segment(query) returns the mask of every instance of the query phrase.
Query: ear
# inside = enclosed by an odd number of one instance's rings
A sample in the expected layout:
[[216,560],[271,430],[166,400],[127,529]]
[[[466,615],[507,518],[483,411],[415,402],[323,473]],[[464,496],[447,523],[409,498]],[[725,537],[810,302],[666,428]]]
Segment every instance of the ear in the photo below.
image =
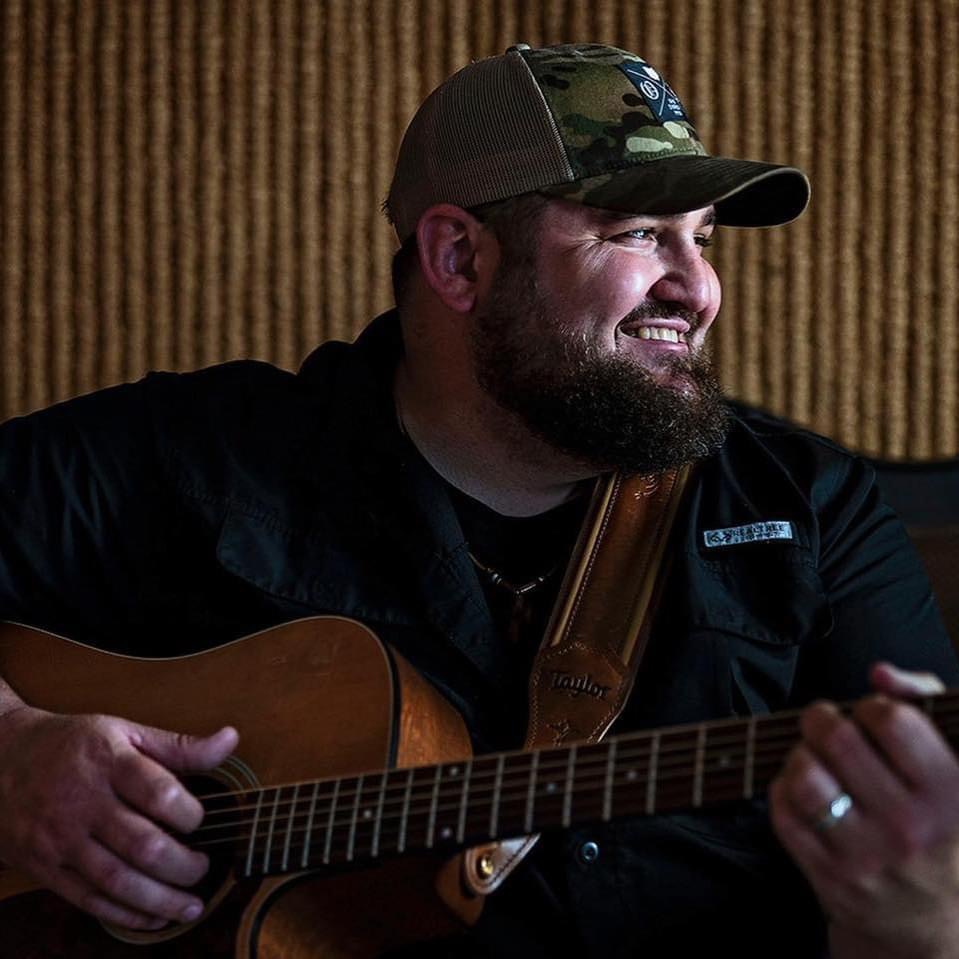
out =
[[439,204],[427,209],[420,217],[417,227],[417,242],[420,266],[423,278],[439,299],[450,309],[458,313],[469,313],[474,307],[478,293],[484,291],[491,281],[498,259],[498,244],[491,232],[466,210],[450,204]]

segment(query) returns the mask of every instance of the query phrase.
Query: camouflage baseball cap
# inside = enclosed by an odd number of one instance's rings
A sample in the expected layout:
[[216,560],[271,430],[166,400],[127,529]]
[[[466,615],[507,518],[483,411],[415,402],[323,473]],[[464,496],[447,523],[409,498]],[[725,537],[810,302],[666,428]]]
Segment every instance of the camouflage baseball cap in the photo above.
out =
[[535,191],[611,210],[653,214],[679,214],[714,204],[719,223],[737,226],[769,226],[789,222],[801,213],[809,200],[809,182],[799,169],[757,161],[710,156],[691,125],[680,101],[660,73],[639,56],[616,48],[597,44],[564,45],[537,49],[519,43],[502,55],[470,63],[439,86],[420,107],[404,135],[385,209],[402,243],[414,232],[420,215],[433,204],[447,202],[466,208]]

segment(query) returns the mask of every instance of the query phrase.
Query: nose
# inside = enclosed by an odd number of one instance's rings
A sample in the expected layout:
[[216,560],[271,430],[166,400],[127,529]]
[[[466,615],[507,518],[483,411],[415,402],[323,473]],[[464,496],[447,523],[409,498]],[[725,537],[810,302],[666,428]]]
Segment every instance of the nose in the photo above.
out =
[[696,245],[693,249],[678,251],[666,261],[663,274],[650,289],[649,296],[661,301],[678,303],[694,314],[702,314],[709,309],[718,297],[718,283],[711,265],[702,257],[700,248]]

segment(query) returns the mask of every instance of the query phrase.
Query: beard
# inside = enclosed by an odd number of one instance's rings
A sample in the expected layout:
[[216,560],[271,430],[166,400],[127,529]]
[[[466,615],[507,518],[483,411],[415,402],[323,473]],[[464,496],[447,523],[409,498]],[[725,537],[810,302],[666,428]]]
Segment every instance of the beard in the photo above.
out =
[[[664,358],[655,374],[630,356],[612,351],[599,333],[572,329],[562,320],[562,314],[538,288],[533,264],[501,262],[487,311],[477,316],[472,334],[472,351],[478,383],[499,406],[516,415],[532,434],[589,468],[599,472],[658,473],[706,457],[720,448],[729,430],[729,413],[710,359],[702,350],[684,356]],[[624,319],[640,320],[677,315],[691,322],[690,336],[700,319],[677,304],[651,303],[639,307]]]

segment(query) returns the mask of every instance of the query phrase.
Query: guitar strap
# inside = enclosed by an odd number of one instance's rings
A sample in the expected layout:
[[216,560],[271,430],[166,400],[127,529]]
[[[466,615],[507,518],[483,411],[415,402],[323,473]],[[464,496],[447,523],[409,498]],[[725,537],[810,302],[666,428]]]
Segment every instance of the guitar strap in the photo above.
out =
[[[525,750],[562,746],[571,741],[593,743],[601,739],[624,708],[649,639],[652,621],[664,581],[663,569],[667,541],[691,469],[690,465],[660,474],[625,477],[617,472],[599,480],[542,642],[532,667],[529,686],[530,706]],[[469,892],[484,896],[495,890],[533,847],[538,834],[469,848],[462,856],[462,878]]]

